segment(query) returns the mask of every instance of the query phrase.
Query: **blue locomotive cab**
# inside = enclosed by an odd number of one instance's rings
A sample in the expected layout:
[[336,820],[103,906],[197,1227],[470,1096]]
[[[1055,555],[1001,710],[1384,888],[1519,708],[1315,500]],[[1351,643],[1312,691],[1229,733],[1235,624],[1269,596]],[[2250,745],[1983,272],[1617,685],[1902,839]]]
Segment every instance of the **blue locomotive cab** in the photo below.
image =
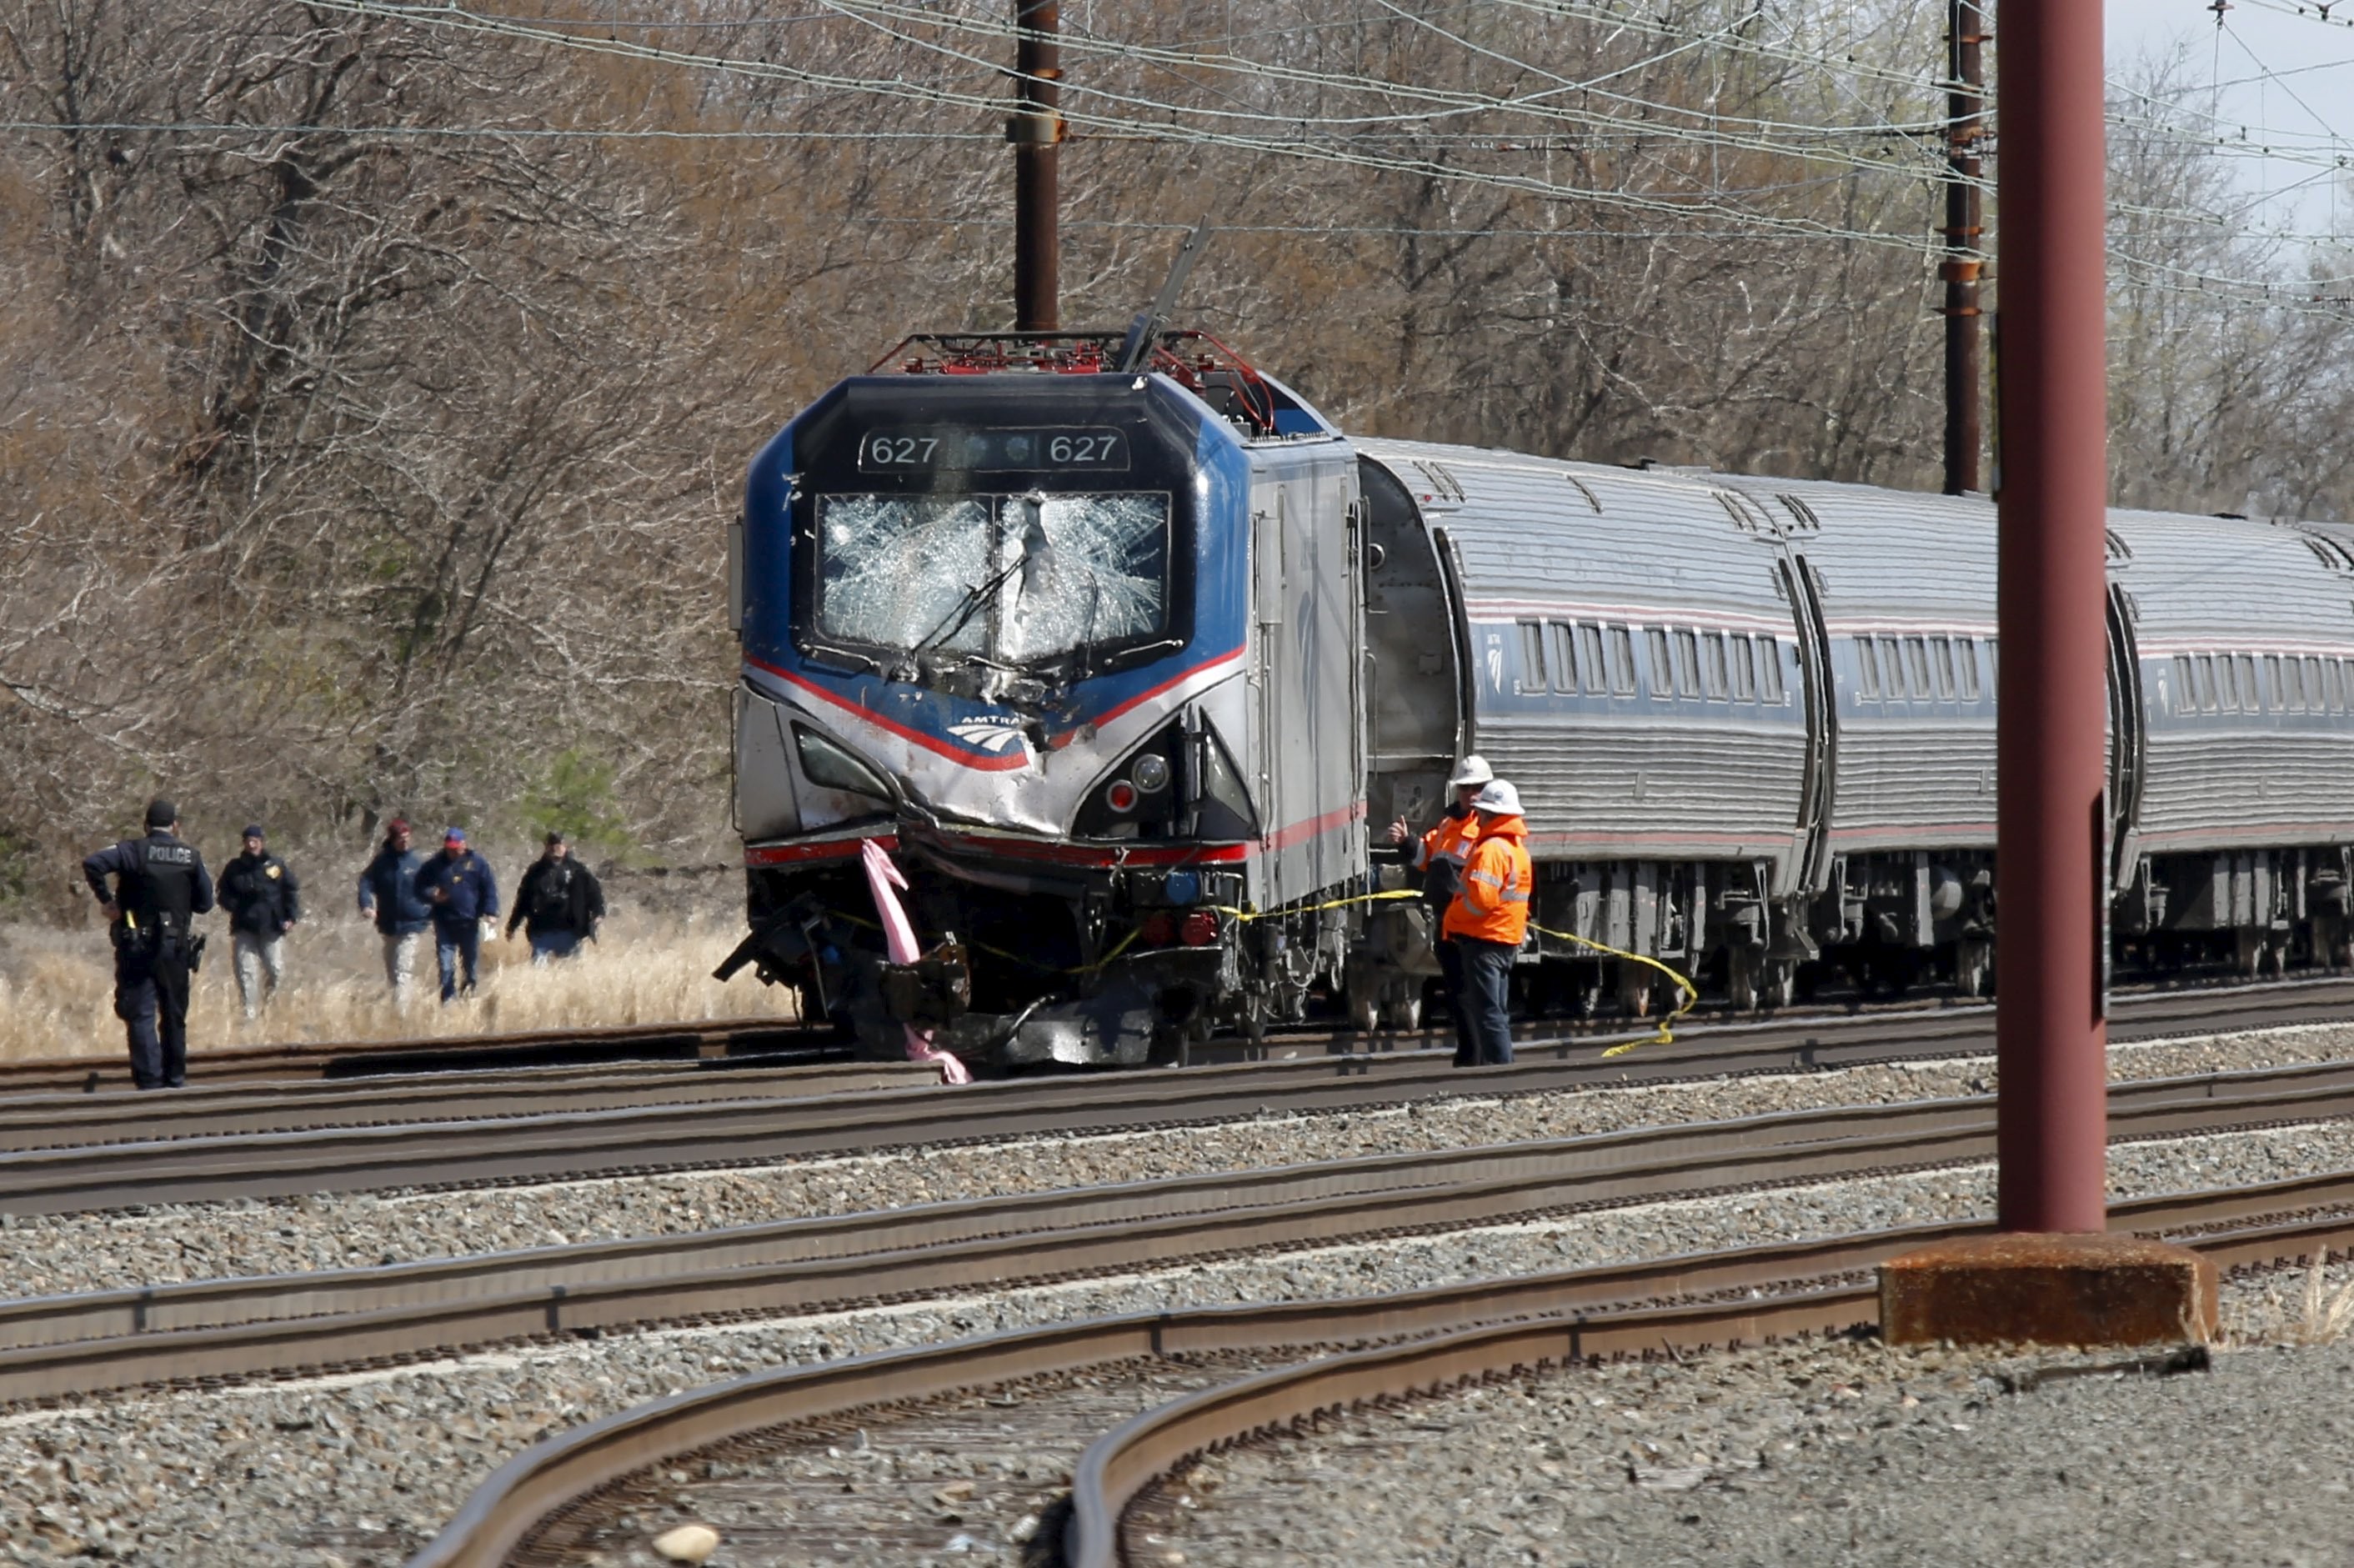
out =
[[[835,386],[769,442],[751,468],[732,568],[743,665],[737,715],[737,826],[746,839],[753,935],[739,954],[882,1047],[908,1022],[935,1027],[949,1049],[998,1059],[1130,1060],[1225,981],[1229,943],[1197,938],[1242,898],[1261,812],[1240,761],[1250,737],[1236,699],[1249,644],[1250,504],[1266,468],[1255,440],[1337,440],[1303,403],[1254,375],[1115,374],[1066,346],[987,338]],[[920,930],[952,948],[927,1013],[888,1005],[864,956],[829,978],[819,950],[843,955],[873,909],[858,855],[868,839],[883,841],[911,881],[909,906]],[[852,928],[820,942],[804,936],[813,916]]]

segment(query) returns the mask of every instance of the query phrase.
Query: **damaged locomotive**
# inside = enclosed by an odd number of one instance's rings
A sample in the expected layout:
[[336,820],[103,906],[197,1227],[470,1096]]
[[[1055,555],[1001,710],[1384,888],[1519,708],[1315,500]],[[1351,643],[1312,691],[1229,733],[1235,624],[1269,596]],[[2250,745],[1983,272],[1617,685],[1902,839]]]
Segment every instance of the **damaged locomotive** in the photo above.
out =
[[[1744,1009],[1783,1004],[1822,978],[1887,994],[1925,980],[1982,995],[1993,985],[1996,511],[1988,500],[1344,436],[1303,399],[1201,333],[1161,331],[1150,314],[1121,333],[920,336],[822,397],[758,454],[730,544],[731,607],[742,650],[734,767],[752,929],[721,972],[752,965],[878,1050],[896,1051],[907,1025],[973,1063],[1140,1064],[1215,1030],[1255,1033],[1332,1001],[1357,1027],[1416,1024],[1433,961],[1427,910],[1398,891],[1406,874],[1369,826],[1436,815],[1455,758],[1474,749],[1519,787],[1531,827],[1534,923],[1516,976],[1538,1006],[1641,1017],[1664,1001],[1656,959]],[[2111,720],[2104,864],[2115,960],[2143,973],[2347,964],[2354,872],[2354,527],[2113,510],[2108,520]],[[896,857],[924,952],[889,962],[861,866],[869,839]]]

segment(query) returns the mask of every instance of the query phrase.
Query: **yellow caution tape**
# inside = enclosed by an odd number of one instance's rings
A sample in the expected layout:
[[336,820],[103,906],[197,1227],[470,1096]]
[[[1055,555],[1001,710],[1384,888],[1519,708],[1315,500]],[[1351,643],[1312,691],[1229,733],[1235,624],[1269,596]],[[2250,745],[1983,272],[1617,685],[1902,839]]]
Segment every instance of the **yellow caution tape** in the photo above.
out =
[[[1700,997],[1694,981],[1659,960],[1578,936],[1543,927],[1532,921],[1529,928],[1543,936],[1658,970],[1670,980],[1681,994],[1677,1006],[1656,1022],[1657,1033],[1646,1039],[1628,1042],[1606,1049],[1602,1054],[1606,1059],[1628,1053],[1644,1044],[1673,1044],[1672,1026],[1695,1006]],[[1422,898],[1421,891],[1407,889],[1353,895],[1299,908],[1258,912],[1213,906],[1216,912],[1245,923],[1281,915],[1303,914],[1371,902]]]
[[[1543,927],[1532,921],[1529,928],[1541,935],[1658,970],[1677,987],[1681,998],[1672,1011],[1657,1022],[1654,1035],[1612,1046],[1601,1053],[1606,1060],[1649,1044],[1673,1044],[1672,1026],[1696,1005],[1700,995],[1693,980],[1659,960],[1573,934]],[[1311,906],[1258,912],[1225,906],[1205,906],[1213,911],[1244,924],[1278,916],[1308,914],[1362,904],[1423,898],[1420,890],[1402,889],[1345,896]],[[1101,970],[1121,955],[1140,936],[1141,925],[1132,927],[1118,944],[1091,963],[1067,968],[1045,964],[1033,958],[979,942],[967,943],[975,950],[1050,973],[1078,975]],[[856,925],[872,927],[873,923],[846,915],[842,917]]]
[[1667,976],[1681,992],[1681,1001],[1657,1022],[1657,1033],[1648,1039],[1627,1042],[1606,1049],[1602,1054],[1605,1059],[1622,1054],[1647,1044],[1673,1044],[1672,1025],[1691,1011],[1700,998],[1693,981],[1656,959],[1617,948],[1587,938],[1532,924],[1531,928],[1548,938],[1567,941],[1610,956],[1645,965]]

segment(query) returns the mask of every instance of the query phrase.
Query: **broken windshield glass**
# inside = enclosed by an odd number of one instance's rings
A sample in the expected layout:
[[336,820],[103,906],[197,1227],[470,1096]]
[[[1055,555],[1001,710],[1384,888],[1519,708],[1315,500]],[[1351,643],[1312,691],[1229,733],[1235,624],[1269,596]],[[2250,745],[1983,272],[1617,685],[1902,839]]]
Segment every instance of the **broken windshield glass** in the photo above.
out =
[[822,637],[895,649],[939,648],[1007,664],[1024,664],[1163,633],[1168,620],[1169,502],[1165,493],[1032,494],[1013,496],[913,497],[845,495],[820,497],[816,629]]

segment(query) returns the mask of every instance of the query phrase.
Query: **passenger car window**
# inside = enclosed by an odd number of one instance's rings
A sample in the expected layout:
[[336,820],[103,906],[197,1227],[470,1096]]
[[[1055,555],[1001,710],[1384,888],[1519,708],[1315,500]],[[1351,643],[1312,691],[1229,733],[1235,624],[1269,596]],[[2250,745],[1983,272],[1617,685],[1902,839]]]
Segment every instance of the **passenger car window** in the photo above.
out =
[[1723,633],[1709,632],[1702,637],[1702,673],[1705,694],[1712,700],[1725,700],[1728,688],[1727,659]]
[[1882,636],[1878,641],[1886,693],[1892,698],[1903,698],[1906,694],[1902,652],[1898,639],[1893,636]]
[[2175,669],[2175,689],[2172,699],[2172,711],[2179,713],[2193,711],[2196,706],[2192,659],[2187,655],[2177,655],[2174,660]]
[[1575,627],[1569,623],[1552,623],[1549,627],[1553,647],[1550,667],[1551,684],[1556,692],[1574,694],[1578,690],[1578,666]]
[[1605,660],[1603,632],[1598,624],[1587,622],[1579,624],[1580,662],[1579,669],[1582,689],[1589,694],[1603,694],[1607,689],[1608,683]]
[[1936,681],[1938,696],[1942,699],[1952,699],[1956,692],[1952,642],[1948,638],[1940,637],[1931,640],[1932,663]]
[[1782,706],[1786,700],[1779,640],[1766,635],[1758,639],[1757,645],[1759,682],[1762,699],[1767,705]]
[[1733,697],[1738,701],[1755,701],[1755,683],[1751,640],[1747,634],[1734,634],[1730,637],[1730,664]]
[[1645,628],[1645,636],[1650,670],[1649,691],[1653,696],[1667,697],[1673,695],[1673,683],[1667,630],[1659,628]]
[[1676,694],[1681,698],[1697,699],[1700,695],[1700,688],[1696,634],[1689,630],[1679,630],[1674,632],[1675,647]]
[[[2236,712],[2241,707],[2238,679],[2231,654],[2216,656],[2216,704],[2222,711]],[[2249,683],[2253,685],[2253,666]]]
[[1609,666],[1612,693],[1617,695],[1633,695],[1637,688],[1636,663],[1632,631],[1628,626],[1614,624],[1609,627]]
[[1543,692],[1546,688],[1544,630],[1543,623],[1534,621],[1518,622],[1522,650],[1522,673],[1519,689],[1525,693]]
[[1911,678],[1911,692],[1914,695],[1926,700],[1932,694],[1932,689],[1927,653],[1924,638],[1916,636],[1904,639]]
[[2322,661],[2322,673],[2329,711],[2337,713],[2345,711],[2344,690],[2344,674],[2341,660],[2332,658]]
[[1859,671],[1858,695],[1868,698],[1878,697],[1882,689],[1879,664],[1873,640],[1866,635],[1853,639]]
[[2216,681],[2213,658],[2208,655],[2199,655],[2194,663],[2196,677],[2195,701],[2197,708],[2203,712],[2214,712],[2220,706],[2215,688]]
[[2303,659],[2304,673],[2303,684],[2307,706],[2311,711],[2319,712],[2325,708],[2324,683],[2321,668],[2322,661],[2317,656],[2307,656]]
[[1956,641],[1956,651],[1957,659],[1961,694],[1966,700],[1976,702],[1980,698],[1981,693],[1975,639],[1962,639]]
[[2266,699],[2257,682],[2257,675],[2254,655],[2234,655],[2239,688],[2243,705],[2248,712],[2262,712],[2266,705]]

